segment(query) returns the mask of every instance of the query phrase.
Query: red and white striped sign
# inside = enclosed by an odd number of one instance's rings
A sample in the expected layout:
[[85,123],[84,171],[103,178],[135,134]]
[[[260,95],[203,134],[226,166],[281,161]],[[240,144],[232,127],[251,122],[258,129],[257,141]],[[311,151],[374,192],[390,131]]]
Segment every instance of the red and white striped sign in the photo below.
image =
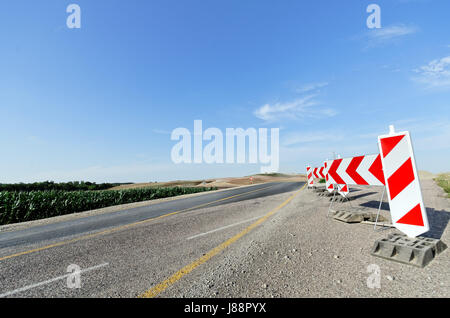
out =
[[334,177],[337,175],[334,173],[330,174],[330,169],[333,173],[334,166],[336,166],[335,162],[336,162],[343,159],[334,159],[336,160],[331,160],[327,161],[324,163],[326,175],[326,187],[329,192],[332,192],[335,188],[341,196],[346,197],[349,193],[349,188],[347,184],[341,179],[340,178],[338,183]]
[[324,171],[324,167],[315,167],[317,168],[313,168],[313,174],[314,178],[318,178],[317,179],[321,178],[325,178]]
[[335,181],[334,183],[334,181],[330,176],[328,172],[330,165],[330,163],[333,161],[325,161],[324,163],[324,167],[326,184],[326,188],[330,193],[333,192],[334,188]]
[[342,185],[338,185],[338,192],[341,196],[346,197],[349,193],[349,186],[346,184]]
[[331,177],[337,184],[360,185],[378,185],[383,186],[385,182],[384,180],[384,176],[382,167],[381,156],[377,154],[373,155],[369,155],[340,159],[331,160],[328,172]]
[[314,185],[313,171],[311,167],[309,166],[306,167],[307,171],[308,187],[313,187]]
[[413,150],[409,132],[393,133],[393,126],[390,135],[379,136],[378,141],[384,173],[390,208],[392,220],[395,227],[410,237],[415,237],[429,231],[429,225],[423,200],[415,162]]

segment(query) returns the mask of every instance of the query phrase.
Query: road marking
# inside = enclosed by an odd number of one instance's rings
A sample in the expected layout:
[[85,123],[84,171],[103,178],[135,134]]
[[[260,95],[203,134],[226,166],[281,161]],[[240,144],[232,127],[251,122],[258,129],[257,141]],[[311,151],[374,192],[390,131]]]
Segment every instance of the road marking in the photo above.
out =
[[235,226],[252,221],[257,219],[261,217],[262,216],[259,216],[249,219],[236,223],[221,227],[213,230],[195,235],[187,238],[187,240],[190,240],[194,238],[200,237],[206,235],[229,228]]
[[[29,290],[30,289],[49,284],[56,281],[66,278],[73,274],[74,273],[71,273],[51,279],[34,284],[30,285],[11,291],[1,294],[0,293],[0,298],[2,298],[18,293]],[[109,265],[109,263],[103,263],[80,271],[79,274],[80,274],[100,268]]]
[[265,215],[260,218],[241,232],[222,243],[218,246],[208,252],[198,259],[188,265],[184,267],[162,282],[158,284],[141,295],[140,294],[139,298],[152,298],[156,296],[165,290],[186,275],[193,271],[197,267],[201,265],[206,262],[214,256],[239,239],[248,233],[253,229],[265,221],[271,216],[277,212],[286,205],[305,188],[307,184],[305,183],[303,186],[286,200],[278,206]]
[[0,261],[32,253],[37,252],[51,248],[60,246],[91,238],[102,235],[111,233],[116,232],[120,230],[132,227],[152,221],[173,215],[180,213],[185,212],[219,202],[260,191],[276,186],[277,184],[270,186],[243,193],[227,197],[195,206],[190,208],[177,211],[166,214],[156,217],[112,228],[107,230],[94,233],[78,237],[70,240],[64,241],[33,249],[17,253],[2,257],[0,257]]

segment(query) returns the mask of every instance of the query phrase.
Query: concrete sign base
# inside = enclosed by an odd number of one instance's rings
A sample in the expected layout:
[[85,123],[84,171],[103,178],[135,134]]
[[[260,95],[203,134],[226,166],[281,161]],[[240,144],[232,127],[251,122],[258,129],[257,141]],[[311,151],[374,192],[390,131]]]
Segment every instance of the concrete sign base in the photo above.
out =
[[336,195],[336,197],[335,195],[333,199],[333,197],[329,199],[329,201],[338,202],[343,203],[341,202],[351,201],[351,197],[348,197],[344,198],[344,197],[340,195]]
[[319,197],[320,196],[327,197],[331,197],[335,194],[332,192],[331,193],[326,190],[322,192],[318,192]]
[[[360,223],[364,221],[369,221],[374,222],[376,219],[376,214],[360,211],[339,210],[334,212],[333,218],[339,221],[345,222],[348,223]],[[386,220],[385,218],[380,215],[378,218],[378,222],[385,222]]]
[[439,254],[444,251],[447,247],[441,240],[432,238],[420,237],[411,238],[403,234],[389,234],[388,238],[377,240],[372,248],[371,255],[398,262],[423,268],[435,258]]

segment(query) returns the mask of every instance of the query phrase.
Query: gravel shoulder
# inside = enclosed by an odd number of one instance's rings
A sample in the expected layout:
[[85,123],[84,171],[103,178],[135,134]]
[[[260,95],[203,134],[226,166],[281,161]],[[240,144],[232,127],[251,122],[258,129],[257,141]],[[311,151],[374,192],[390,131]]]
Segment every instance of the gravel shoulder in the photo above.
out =
[[[342,223],[326,216],[330,202],[309,190],[305,190],[269,220],[238,241],[231,247],[166,290],[160,297],[276,297],[286,298],[307,297],[450,297],[450,249],[446,250],[427,266],[423,269],[386,260],[371,256],[370,251],[375,241],[397,231],[391,227],[376,232],[371,225]],[[434,229],[433,235],[440,235],[443,242],[450,246],[450,231],[447,225],[450,218],[450,201],[446,199],[443,191],[431,180],[422,180],[421,185],[431,225]],[[382,189],[362,187],[350,194],[358,198],[350,203],[355,207],[364,207],[376,213]],[[372,263],[379,267],[381,276],[380,288],[369,288],[367,283]],[[262,203],[284,199],[287,194],[262,199]],[[333,205],[337,207],[349,207],[348,202]],[[382,214],[389,218],[388,210],[383,210]]]

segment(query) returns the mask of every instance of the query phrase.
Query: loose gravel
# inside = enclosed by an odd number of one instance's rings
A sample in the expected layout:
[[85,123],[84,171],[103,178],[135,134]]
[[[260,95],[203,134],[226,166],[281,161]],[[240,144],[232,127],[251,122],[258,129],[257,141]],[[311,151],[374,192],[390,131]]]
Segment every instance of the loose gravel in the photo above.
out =
[[[330,202],[312,191],[306,189],[274,216],[223,252],[206,263],[160,294],[161,297],[278,297],[285,298],[308,297],[450,297],[450,249],[446,250],[423,269],[371,256],[370,251],[375,241],[399,230],[385,227],[374,232],[373,225],[342,223],[326,216]],[[430,179],[421,182],[425,204],[429,213],[429,220],[433,229],[427,235],[441,238],[444,243],[450,246],[450,231],[447,225],[450,218],[450,201],[445,196],[444,192]],[[361,208],[376,213],[382,189],[374,188],[354,187],[354,191],[349,194],[356,199],[348,203],[335,203],[334,208]],[[289,193],[260,199],[262,205],[269,201],[286,199]],[[389,220],[388,203],[384,201],[382,215]],[[379,268],[379,275],[373,270]]]

